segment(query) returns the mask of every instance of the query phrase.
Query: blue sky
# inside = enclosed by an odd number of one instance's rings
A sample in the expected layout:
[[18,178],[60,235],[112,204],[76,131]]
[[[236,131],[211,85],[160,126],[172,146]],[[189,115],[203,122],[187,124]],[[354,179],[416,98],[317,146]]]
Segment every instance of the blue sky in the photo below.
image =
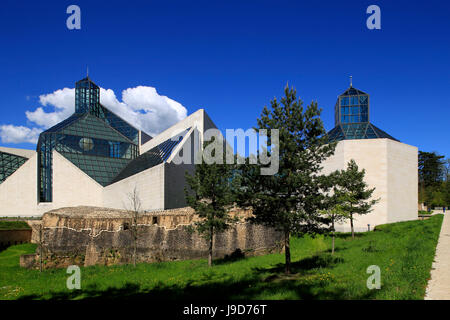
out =
[[[371,122],[401,141],[418,147],[424,151],[435,151],[450,157],[449,121],[450,117],[450,3],[446,1],[266,1],[259,0],[223,1],[47,1],[39,2],[2,0],[0,15],[0,68],[2,75],[0,82],[0,125],[22,126],[39,130],[44,128],[26,117],[25,111],[33,112],[40,106],[45,113],[55,111],[51,103],[43,106],[38,97],[61,89],[74,87],[74,83],[85,76],[87,64],[92,79],[103,88],[113,90],[118,102],[123,102],[122,91],[140,86],[155,88],[159,95],[169,97],[168,109],[177,102],[186,108],[189,114],[203,107],[220,129],[253,127],[264,106],[274,97],[281,97],[286,82],[295,86],[305,105],[315,99],[323,110],[322,117],[327,131],[334,126],[334,106],[337,96],[348,87],[350,74],[355,87],[371,94]],[[381,30],[367,30],[366,25],[366,7],[376,3],[381,9]],[[76,3],[81,9],[81,30],[68,30],[66,26],[66,7]],[[6,143],[2,141],[0,146],[33,148],[31,143]],[[149,111],[135,109],[139,113]]]

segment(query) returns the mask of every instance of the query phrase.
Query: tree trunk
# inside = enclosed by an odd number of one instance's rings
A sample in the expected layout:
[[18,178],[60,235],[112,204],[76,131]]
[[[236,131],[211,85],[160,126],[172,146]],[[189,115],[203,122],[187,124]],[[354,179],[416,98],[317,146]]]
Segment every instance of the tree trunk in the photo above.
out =
[[42,258],[43,252],[42,248],[43,244],[42,236],[43,231],[42,222],[41,223],[39,226],[39,268],[40,272],[42,272],[43,266],[43,256]]
[[209,247],[208,262],[208,266],[211,267],[212,265],[213,246],[213,230],[211,227],[210,232],[210,236]]
[[355,237],[354,231],[353,220],[353,216],[351,213],[350,215],[351,231],[352,235],[352,239],[356,238]]
[[133,266],[136,267],[136,263],[137,247],[137,239],[138,235],[137,224],[137,212],[134,212],[133,215],[133,225],[134,223],[133,230]]
[[334,255],[335,247],[335,236],[334,223],[334,219],[332,219],[332,255]]
[[[136,261],[137,245],[137,240],[135,235],[133,235],[134,240],[133,243],[133,266],[136,267]],[[136,230],[135,231],[136,233]]]
[[289,230],[285,230],[285,272],[286,274],[290,274],[291,273],[290,266],[291,261],[290,250],[290,234]]

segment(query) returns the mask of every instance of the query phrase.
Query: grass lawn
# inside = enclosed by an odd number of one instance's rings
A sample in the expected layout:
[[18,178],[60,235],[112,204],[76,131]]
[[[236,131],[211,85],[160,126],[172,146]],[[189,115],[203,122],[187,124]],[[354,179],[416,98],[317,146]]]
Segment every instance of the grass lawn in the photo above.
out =
[[[336,243],[336,253],[332,257],[330,253],[331,239],[327,237],[305,238],[292,238],[293,274],[287,277],[283,273],[284,254],[274,254],[247,258],[235,261],[217,260],[212,268],[208,268],[206,260],[179,261],[149,264],[139,264],[135,269],[131,265],[113,266],[96,266],[81,268],[81,290],[67,290],[66,285],[67,274],[65,269],[46,270],[41,274],[36,270],[21,269],[18,265],[20,255],[34,252],[36,246],[29,244],[16,245],[0,253],[0,299],[72,299],[95,298],[191,299],[423,299],[432,263],[443,216],[436,215],[428,219],[378,226],[375,231],[358,234],[356,239],[352,240],[350,234],[339,234]],[[381,270],[381,290],[369,290],[366,286],[367,277],[371,276],[365,272],[369,265],[378,265]]]
[[24,221],[4,221],[0,220],[0,230],[4,230],[21,229],[31,229],[31,227]]

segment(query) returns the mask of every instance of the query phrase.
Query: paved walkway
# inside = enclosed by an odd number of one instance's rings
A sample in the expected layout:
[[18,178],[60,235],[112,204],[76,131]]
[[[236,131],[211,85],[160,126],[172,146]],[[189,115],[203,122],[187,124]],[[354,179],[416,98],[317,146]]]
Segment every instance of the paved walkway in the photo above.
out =
[[431,278],[428,283],[428,286],[426,291],[425,300],[450,300],[450,212],[446,211],[443,222],[436,250],[436,254],[431,271]]

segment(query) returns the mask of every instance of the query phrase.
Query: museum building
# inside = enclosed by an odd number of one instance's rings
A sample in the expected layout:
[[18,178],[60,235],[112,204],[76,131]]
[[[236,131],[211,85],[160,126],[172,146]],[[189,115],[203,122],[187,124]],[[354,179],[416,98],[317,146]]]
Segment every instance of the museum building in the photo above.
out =
[[130,192],[136,189],[142,201],[142,210],[157,210],[177,208],[186,206],[184,193],[185,181],[185,171],[192,171],[194,166],[192,161],[175,165],[173,161],[185,144],[198,150],[204,131],[215,126],[202,108],[153,138],[142,131],[137,129],[109,110],[100,103],[100,89],[88,76],[76,83],[75,94],[75,113],[68,118],[41,133],[37,145],[36,151],[11,148],[0,147],[0,216],[38,216],[52,209],[79,205],[126,209]]
[[[68,118],[40,134],[36,150],[29,150],[0,147],[0,216],[39,216],[50,210],[83,205],[117,209],[128,209],[130,192],[136,190],[141,200],[141,210],[148,211],[180,208],[186,206],[184,190],[186,186],[185,171],[194,172],[194,156],[201,148],[205,131],[216,127],[205,111],[201,109],[154,137],[134,127],[102,105],[100,101],[100,88],[87,76],[75,84],[75,113]],[[336,153],[322,163],[324,173],[345,169],[349,160],[354,159],[360,168],[364,168],[366,172],[365,180],[371,188],[375,187],[373,198],[381,199],[369,214],[355,217],[355,231],[365,231],[380,224],[417,219],[418,148],[402,143],[374,125],[370,117],[370,95],[351,86],[338,97],[335,107],[335,127],[327,133],[330,141],[337,141]],[[337,226],[338,231],[348,231],[350,226],[346,223]]]

